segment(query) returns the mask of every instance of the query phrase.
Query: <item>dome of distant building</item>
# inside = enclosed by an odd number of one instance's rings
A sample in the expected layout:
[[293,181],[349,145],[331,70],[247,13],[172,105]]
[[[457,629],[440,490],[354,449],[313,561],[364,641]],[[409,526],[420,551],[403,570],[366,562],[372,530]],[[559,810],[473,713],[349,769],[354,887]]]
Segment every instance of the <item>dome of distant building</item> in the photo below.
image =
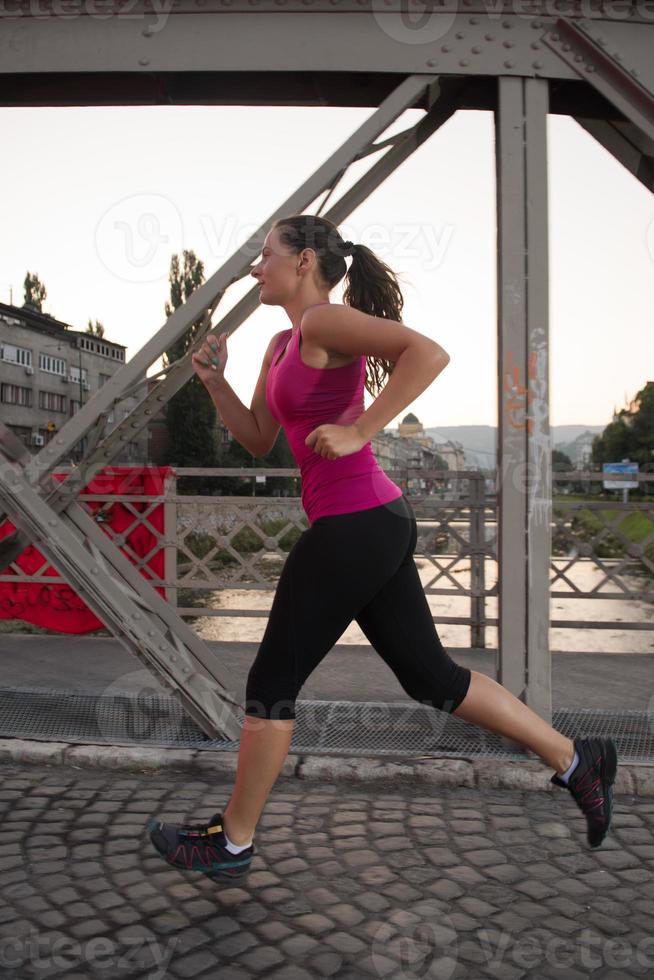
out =
[[407,424],[419,423],[418,418],[412,413],[408,413],[402,421],[402,424]]

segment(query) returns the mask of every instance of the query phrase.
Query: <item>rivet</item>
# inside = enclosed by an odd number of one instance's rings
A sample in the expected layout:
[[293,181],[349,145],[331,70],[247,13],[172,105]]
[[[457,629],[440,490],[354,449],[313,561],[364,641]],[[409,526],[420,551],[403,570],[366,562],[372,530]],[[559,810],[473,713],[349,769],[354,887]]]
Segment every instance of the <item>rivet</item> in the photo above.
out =
[[599,37],[595,40],[599,45],[604,46],[606,45],[606,39],[603,37]]
[[512,68],[515,66],[515,62],[510,60],[508,60],[504,62],[504,67],[508,68]]
[[449,53],[451,50],[451,46],[447,45],[442,45],[441,50],[445,53]]
[[140,58],[138,63],[143,66],[145,66],[149,64],[149,59],[144,58]]
[[475,16],[469,18],[469,22],[471,25],[475,25],[479,23],[479,18]]
[[50,526],[55,527],[57,526],[58,522],[55,520],[51,520],[48,522]]
[[471,51],[473,52],[471,53],[477,54],[481,53],[483,49],[477,45],[472,47]]
[[632,76],[637,77],[638,77],[638,72],[636,69],[632,69],[631,72]]
[[133,619],[139,619],[141,616],[140,611],[139,613],[138,611],[133,614]]
[[154,636],[156,635],[156,631],[152,629],[148,630],[148,635],[150,636]]
[[455,33],[455,36],[457,39],[461,39],[465,38],[465,33],[460,31],[459,31]]
[[438,63],[437,59],[433,58],[432,58],[428,60],[426,64],[431,67],[435,67]]
[[542,22],[538,20],[536,20],[531,23],[532,28],[538,29],[542,27]]
[[502,26],[507,29],[512,27],[513,25],[511,21],[507,20],[503,21]]
[[574,57],[574,61],[576,62],[580,62],[584,60],[582,55],[578,53]]
[[459,62],[459,66],[463,67],[467,67],[469,64],[469,62],[465,59],[460,59]]
[[562,46],[562,50],[567,51],[569,51],[571,48],[570,44],[566,43],[565,42]]
[[531,43],[530,47],[534,50],[540,50],[540,43],[536,42],[531,42]]
[[91,569],[91,573],[95,575],[99,573],[99,569],[97,566],[93,566]]
[[586,71],[589,72],[593,72],[596,70],[594,65],[587,65],[586,67]]
[[533,62],[533,68],[536,69],[540,69],[543,67],[543,63],[540,61],[537,61]]
[[488,33],[484,35],[485,40],[489,41],[493,41],[494,39],[494,35],[489,33]]
[[617,61],[622,61],[622,55],[619,53],[617,52],[613,54],[613,58]]
[[[165,651],[166,649],[166,645],[164,644],[159,644],[159,650],[161,651]],[[175,658],[170,658],[173,659]]]
[[559,36],[558,33],[554,33],[550,35],[551,39],[551,40],[555,42],[559,40]]
[[514,42],[510,40],[507,40],[503,41],[503,46],[507,48],[510,48],[514,46]]

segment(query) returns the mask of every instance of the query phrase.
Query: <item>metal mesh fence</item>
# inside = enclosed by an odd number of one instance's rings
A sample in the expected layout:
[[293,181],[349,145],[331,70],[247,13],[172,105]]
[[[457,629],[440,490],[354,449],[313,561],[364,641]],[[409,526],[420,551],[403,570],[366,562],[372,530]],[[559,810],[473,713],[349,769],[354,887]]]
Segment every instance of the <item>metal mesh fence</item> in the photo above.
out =
[[[513,759],[539,758],[495,734],[418,702],[370,702],[298,700],[291,750],[298,753],[378,756],[412,759],[423,756]],[[116,745],[134,745],[205,750],[238,750],[238,742],[208,738],[191,720],[174,697],[150,694],[105,696],[79,692],[34,688],[0,688],[0,737]],[[599,709],[560,709],[553,712],[553,727],[569,737],[581,735],[609,735],[616,740],[620,757],[631,762],[651,762],[654,758],[654,717],[644,711]]]

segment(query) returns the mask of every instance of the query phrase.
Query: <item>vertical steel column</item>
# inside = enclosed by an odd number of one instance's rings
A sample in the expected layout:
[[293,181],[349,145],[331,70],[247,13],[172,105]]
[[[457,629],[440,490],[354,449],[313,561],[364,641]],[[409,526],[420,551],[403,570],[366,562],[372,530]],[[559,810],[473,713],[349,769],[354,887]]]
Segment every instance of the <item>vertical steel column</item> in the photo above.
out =
[[551,724],[551,660],[549,648],[549,574],[551,547],[551,449],[549,419],[548,231],[546,122],[548,106],[548,82],[542,79],[499,77],[496,122],[498,289],[498,422],[498,466],[499,648],[498,681]]
[[470,514],[470,550],[471,572],[470,610],[471,618],[470,641],[472,649],[485,648],[486,616],[485,577],[486,548],[485,525],[485,479],[483,474],[476,474],[469,478]]

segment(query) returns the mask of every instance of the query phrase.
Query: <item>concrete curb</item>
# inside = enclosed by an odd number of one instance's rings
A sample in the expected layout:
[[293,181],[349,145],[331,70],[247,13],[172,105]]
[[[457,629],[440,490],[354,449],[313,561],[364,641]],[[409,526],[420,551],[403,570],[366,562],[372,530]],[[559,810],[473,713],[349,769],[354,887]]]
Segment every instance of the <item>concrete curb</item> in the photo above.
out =
[[[374,757],[323,755],[312,756],[289,753],[279,776],[312,782],[339,781],[369,783],[378,781],[429,785],[525,789],[552,791],[557,788],[550,783],[552,772],[538,760],[508,761],[492,759],[440,758],[422,757],[416,760],[396,761]],[[0,763],[10,762],[135,771],[153,771],[165,769],[180,769],[200,775],[235,775],[238,756],[237,751],[183,750],[156,747],[50,742],[15,738],[0,740]],[[620,762],[613,792],[637,796],[654,796],[654,764]]]

